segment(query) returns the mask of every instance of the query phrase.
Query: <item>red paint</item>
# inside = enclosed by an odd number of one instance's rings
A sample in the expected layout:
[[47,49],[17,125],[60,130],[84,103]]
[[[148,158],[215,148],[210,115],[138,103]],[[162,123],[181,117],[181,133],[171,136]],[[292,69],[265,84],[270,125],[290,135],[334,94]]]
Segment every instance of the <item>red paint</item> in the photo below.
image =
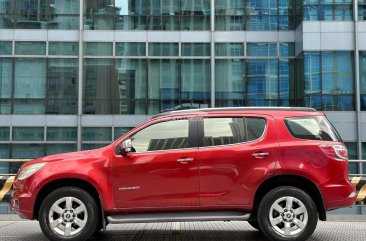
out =
[[[57,180],[70,178],[83,180],[91,184],[98,191],[105,214],[112,213],[147,211],[196,210],[230,209],[251,210],[256,191],[261,184],[269,178],[282,175],[296,175],[306,178],[315,184],[321,192],[325,206],[327,210],[337,208],[351,206],[355,203],[355,197],[351,195],[355,190],[348,180],[348,164],[346,160],[334,159],[325,152],[320,145],[329,144],[338,144],[343,145],[343,143],[303,140],[292,137],[284,123],[283,118],[296,116],[323,115],[319,112],[287,111],[255,110],[239,110],[227,112],[222,111],[195,113],[182,113],[159,117],[151,120],[129,132],[118,140],[106,147],[90,151],[63,154],[40,158],[25,164],[21,168],[40,162],[48,162],[46,166],[30,177],[22,181],[15,179],[12,200],[12,209],[24,217],[31,219],[35,217],[34,212],[35,202],[38,194],[46,184]],[[126,139],[132,134],[152,124],[172,118],[209,117],[219,117],[222,116],[259,116],[267,119],[267,128],[262,138],[253,142],[222,146],[193,148],[180,150],[169,150],[130,154],[126,157],[116,154],[116,149],[119,143]],[[252,153],[269,152],[269,156],[258,159],[253,157]],[[182,158],[193,158],[193,162],[185,163],[179,163],[175,160]],[[14,206],[13,200],[19,200],[19,208]],[[124,190],[126,186],[134,189]]]

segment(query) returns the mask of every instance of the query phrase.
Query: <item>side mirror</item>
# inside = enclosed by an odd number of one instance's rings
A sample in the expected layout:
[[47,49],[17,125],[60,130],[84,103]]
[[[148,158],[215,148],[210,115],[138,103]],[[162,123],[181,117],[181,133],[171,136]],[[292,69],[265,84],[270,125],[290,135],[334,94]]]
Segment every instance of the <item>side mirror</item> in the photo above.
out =
[[120,142],[121,155],[123,156],[127,156],[128,153],[131,152],[132,148],[132,143],[131,139],[128,139],[126,140],[121,143]]

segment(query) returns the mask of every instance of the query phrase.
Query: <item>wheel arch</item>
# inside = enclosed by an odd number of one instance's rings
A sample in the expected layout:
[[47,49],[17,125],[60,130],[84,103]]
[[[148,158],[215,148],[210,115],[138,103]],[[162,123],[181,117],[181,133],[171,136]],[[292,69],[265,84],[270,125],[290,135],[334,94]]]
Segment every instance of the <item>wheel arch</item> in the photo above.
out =
[[33,218],[38,220],[39,211],[42,203],[43,201],[50,193],[59,188],[66,187],[76,187],[84,190],[90,194],[95,200],[98,206],[101,217],[103,213],[103,208],[101,199],[97,190],[93,185],[86,181],[82,179],[74,178],[63,178],[61,179],[53,180],[42,187],[38,193],[34,206],[33,213]]
[[320,191],[316,185],[312,181],[307,178],[301,176],[295,175],[279,175],[277,176],[273,176],[267,179],[261,183],[256,192],[255,197],[253,203],[253,209],[252,216],[256,215],[257,210],[260,201],[267,192],[274,188],[282,186],[291,186],[296,187],[306,192],[314,201],[317,207],[320,221],[326,221],[326,212],[324,203],[322,195]]

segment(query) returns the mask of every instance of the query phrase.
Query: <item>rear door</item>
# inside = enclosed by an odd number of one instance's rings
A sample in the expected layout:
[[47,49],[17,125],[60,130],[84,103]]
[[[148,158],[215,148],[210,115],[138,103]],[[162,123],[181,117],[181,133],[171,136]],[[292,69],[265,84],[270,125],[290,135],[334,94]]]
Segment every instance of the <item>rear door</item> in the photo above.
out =
[[220,207],[225,206],[251,207],[256,190],[261,181],[271,174],[275,167],[277,160],[278,142],[275,121],[271,116],[263,115],[248,115],[246,116],[233,116],[205,118],[199,122],[199,129],[201,133],[201,145],[199,149],[200,173],[200,202],[202,206]]

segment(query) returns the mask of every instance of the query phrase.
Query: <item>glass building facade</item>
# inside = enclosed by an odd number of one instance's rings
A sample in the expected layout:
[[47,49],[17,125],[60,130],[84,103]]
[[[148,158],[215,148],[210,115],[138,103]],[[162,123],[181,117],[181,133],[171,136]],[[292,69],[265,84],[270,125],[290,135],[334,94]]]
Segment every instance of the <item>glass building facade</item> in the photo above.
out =
[[[247,106],[306,106],[325,111],[347,144],[351,159],[366,159],[366,0],[120,0],[0,0],[0,159],[29,158],[58,153],[96,148],[106,145],[153,115],[167,110],[189,108]],[[10,162],[0,162],[0,175],[15,173],[20,164]],[[366,166],[350,164],[350,173],[366,173]]]

